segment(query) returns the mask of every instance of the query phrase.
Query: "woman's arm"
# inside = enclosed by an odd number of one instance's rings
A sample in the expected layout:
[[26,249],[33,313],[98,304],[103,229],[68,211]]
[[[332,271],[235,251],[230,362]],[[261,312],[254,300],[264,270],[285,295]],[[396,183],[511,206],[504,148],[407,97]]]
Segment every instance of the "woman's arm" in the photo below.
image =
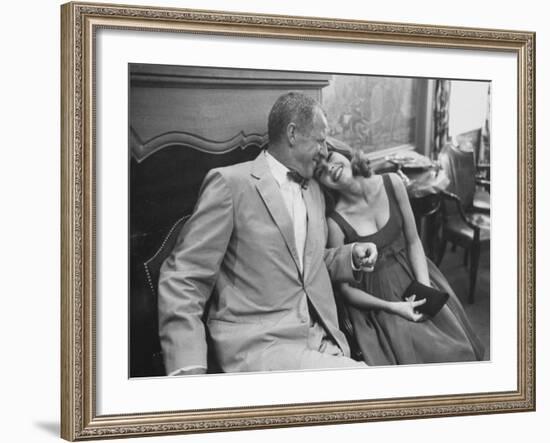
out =
[[414,217],[406,189],[401,179],[395,174],[390,174],[390,176],[396,196],[402,215],[404,222],[404,232],[407,243],[407,250],[416,280],[425,285],[430,286],[429,276],[426,259],[422,244],[418,234]]
[[[425,300],[419,301],[412,300],[403,302],[390,302],[376,297],[359,289],[353,287],[346,283],[339,283],[337,286],[344,299],[350,304],[360,309],[380,310],[399,315],[410,321],[419,321],[424,317],[416,311],[416,307],[425,303]],[[335,221],[329,218],[327,222],[328,228],[328,248],[335,248],[344,244],[344,234]]]

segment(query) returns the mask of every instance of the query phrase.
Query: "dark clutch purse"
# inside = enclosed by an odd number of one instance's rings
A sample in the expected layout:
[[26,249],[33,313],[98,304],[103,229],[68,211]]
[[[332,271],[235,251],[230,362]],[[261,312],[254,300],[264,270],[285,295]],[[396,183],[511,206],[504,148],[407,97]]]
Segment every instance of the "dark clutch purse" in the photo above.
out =
[[416,297],[415,301],[426,299],[426,302],[422,305],[417,307],[416,310],[421,313],[432,317],[436,315],[446,303],[449,297],[450,296],[446,293],[422,284],[414,280],[405,291],[402,297],[404,301],[415,293]]

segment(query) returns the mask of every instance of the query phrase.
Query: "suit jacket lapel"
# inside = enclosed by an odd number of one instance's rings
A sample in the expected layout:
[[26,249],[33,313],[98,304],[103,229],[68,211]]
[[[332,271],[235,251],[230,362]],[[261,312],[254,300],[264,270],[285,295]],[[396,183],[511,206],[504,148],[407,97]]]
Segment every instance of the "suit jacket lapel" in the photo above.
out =
[[252,175],[258,180],[256,187],[262,199],[280,232],[299,272],[300,269],[298,256],[295,244],[294,230],[292,222],[275,179],[270,172],[267,162],[263,153],[261,153],[254,162],[252,168]]

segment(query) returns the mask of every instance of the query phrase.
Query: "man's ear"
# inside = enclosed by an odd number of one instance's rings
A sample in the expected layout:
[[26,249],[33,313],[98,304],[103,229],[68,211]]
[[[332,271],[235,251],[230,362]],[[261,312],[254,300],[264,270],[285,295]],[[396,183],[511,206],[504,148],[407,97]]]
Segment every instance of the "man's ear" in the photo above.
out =
[[296,135],[297,129],[295,123],[291,122],[287,125],[286,135],[287,135],[288,142],[290,146],[294,146],[296,142]]

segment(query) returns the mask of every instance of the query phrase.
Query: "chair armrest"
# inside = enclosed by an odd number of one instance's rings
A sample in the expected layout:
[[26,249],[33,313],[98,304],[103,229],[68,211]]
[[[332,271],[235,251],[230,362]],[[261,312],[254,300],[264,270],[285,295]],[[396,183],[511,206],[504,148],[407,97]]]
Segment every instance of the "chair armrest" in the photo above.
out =
[[469,220],[466,216],[462,203],[460,199],[456,194],[443,190],[442,189],[441,194],[444,199],[453,201],[455,203],[461,218],[467,226],[476,231],[480,230],[479,226],[476,225]]
[[476,177],[476,185],[478,185],[484,188],[487,192],[491,192],[491,180],[487,180],[486,178]]

